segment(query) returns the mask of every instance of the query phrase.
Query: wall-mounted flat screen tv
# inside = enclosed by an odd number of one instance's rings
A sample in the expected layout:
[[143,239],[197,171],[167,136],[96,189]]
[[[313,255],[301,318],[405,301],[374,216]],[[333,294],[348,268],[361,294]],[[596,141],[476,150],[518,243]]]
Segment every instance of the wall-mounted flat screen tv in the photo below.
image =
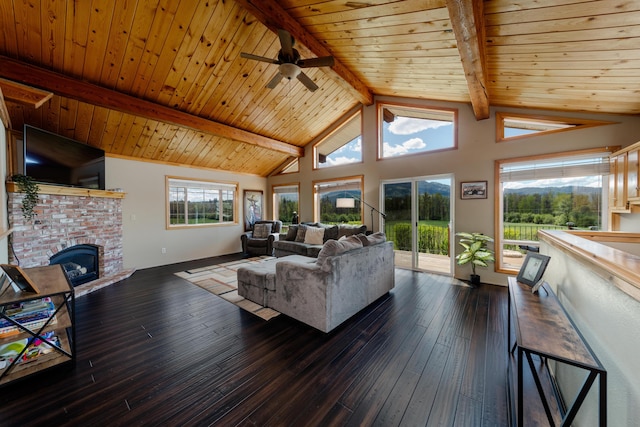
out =
[[79,142],[29,125],[24,125],[23,150],[24,155],[22,165],[24,174],[30,176],[39,183],[105,190],[105,151]]

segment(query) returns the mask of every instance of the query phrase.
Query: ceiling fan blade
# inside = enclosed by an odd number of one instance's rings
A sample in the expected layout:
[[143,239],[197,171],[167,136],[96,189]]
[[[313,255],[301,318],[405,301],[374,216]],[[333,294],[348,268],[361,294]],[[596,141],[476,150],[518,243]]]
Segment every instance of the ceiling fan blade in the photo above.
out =
[[309,91],[313,92],[318,89],[318,87],[304,72],[300,72],[297,77],[298,80],[304,84],[307,88]]
[[278,71],[276,74],[269,82],[266,86],[266,88],[273,89],[275,88],[282,79],[283,77],[283,75]]
[[281,47],[281,51],[284,56],[288,58],[294,58],[293,47],[294,41],[292,35],[287,31],[282,29],[278,29],[278,34],[280,41]]
[[331,55],[326,57],[322,57],[306,59],[302,59],[297,62],[297,65],[302,68],[316,67],[333,66],[335,61]]
[[276,59],[268,58],[243,52],[241,55],[242,58],[254,60],[275,64],[279,64],[280,62]]

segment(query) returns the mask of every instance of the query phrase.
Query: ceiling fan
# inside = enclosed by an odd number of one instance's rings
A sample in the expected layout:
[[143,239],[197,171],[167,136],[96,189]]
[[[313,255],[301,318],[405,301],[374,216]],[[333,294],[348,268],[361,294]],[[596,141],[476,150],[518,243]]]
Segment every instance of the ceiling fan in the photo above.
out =
[[319,87],[300,69],[304,68],[330,66],[334,65],[334,58],[330,56],[307,59],[301,59],[298,51],[293,47],[295,40],[289,32],[279,28],[278,33],[281,46],[277,59],[273,59],[247,53],[241,53],[242,58],[255,60],[279,65],[279,70],[266,86],[267,88],[272,89],[284,78],[291,79],[296,78],[306,86],[311,92],[315,91]]

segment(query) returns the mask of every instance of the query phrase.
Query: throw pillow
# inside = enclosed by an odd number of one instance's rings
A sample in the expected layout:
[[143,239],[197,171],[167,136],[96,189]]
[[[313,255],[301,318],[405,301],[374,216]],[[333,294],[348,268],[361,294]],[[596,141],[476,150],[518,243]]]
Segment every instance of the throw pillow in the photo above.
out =
[[367,236],[361,233],[359,234],[356,235],[356,236],[361,242],[363,246],[369,246],[370,244],[370,242]]
[[309,227],[306,231],[305,236],[304,243],[309,244],[323,244],[323,240],[325,229],[323,228],[319,228]]
[[329,239],[336,240],[338,239],[338,233],[339,229],[337,225],[323,225],[324,231],[325,229],[324,236],[324,241],[331,240]]
[[271,231],[272,226],[268,223],[263,223],[254,225],[253,238],[267,238],[269,235]]
[[353,249],[361,248],[362,244],[358,238],[354,236],[351,236],[341,240],[328,240],[323,246],[322,250],[319,252],[316,264],[325,272],[329,266],[328,259],[333,256],[338,255]]
[[368,239],[370,245],[373,245],[385,242],[386,240],[386,235],[382,232],[377,232],[365,237]]
[[295,240],[295,242],[303,243],[305,238],[306,231],[308,227],[305,225],[299,225],[298,228]]
[[287,241],[294,241],[296,237],[298,229],[298,226],[296,225],[292,225],[290,226],[289,226],[285,239]]
[[341,224],[339,228],[339,237],[346,236],[355,235],[361,233],[365,233],[366,231],[366,225],[361,225],[359,226],[355,225]]

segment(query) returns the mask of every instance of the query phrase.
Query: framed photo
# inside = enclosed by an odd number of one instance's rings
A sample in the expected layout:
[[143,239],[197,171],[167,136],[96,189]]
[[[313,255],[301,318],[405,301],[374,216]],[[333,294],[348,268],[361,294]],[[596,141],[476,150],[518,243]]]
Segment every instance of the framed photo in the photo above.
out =
[[487,199],[487,181],[474,181],[472,182],[461,182],[461,188],[460,195],[461,199]]
[[550,257],[537,253],[529,252],[526,257],[517,277],[517,281],[533,287],[539,282],[543,275],[549,261]]
[[245,231],[251,231],[255,222],[262,220],[263,202],[263,192],[260,190],[244,190],[244,215]]
[[16,286],[20,291],[25,292],[39,293],[39,291],[35,284],[32,281],[20,267],[16,265],[0,264],[0,267],[2,271],[12,284]]

